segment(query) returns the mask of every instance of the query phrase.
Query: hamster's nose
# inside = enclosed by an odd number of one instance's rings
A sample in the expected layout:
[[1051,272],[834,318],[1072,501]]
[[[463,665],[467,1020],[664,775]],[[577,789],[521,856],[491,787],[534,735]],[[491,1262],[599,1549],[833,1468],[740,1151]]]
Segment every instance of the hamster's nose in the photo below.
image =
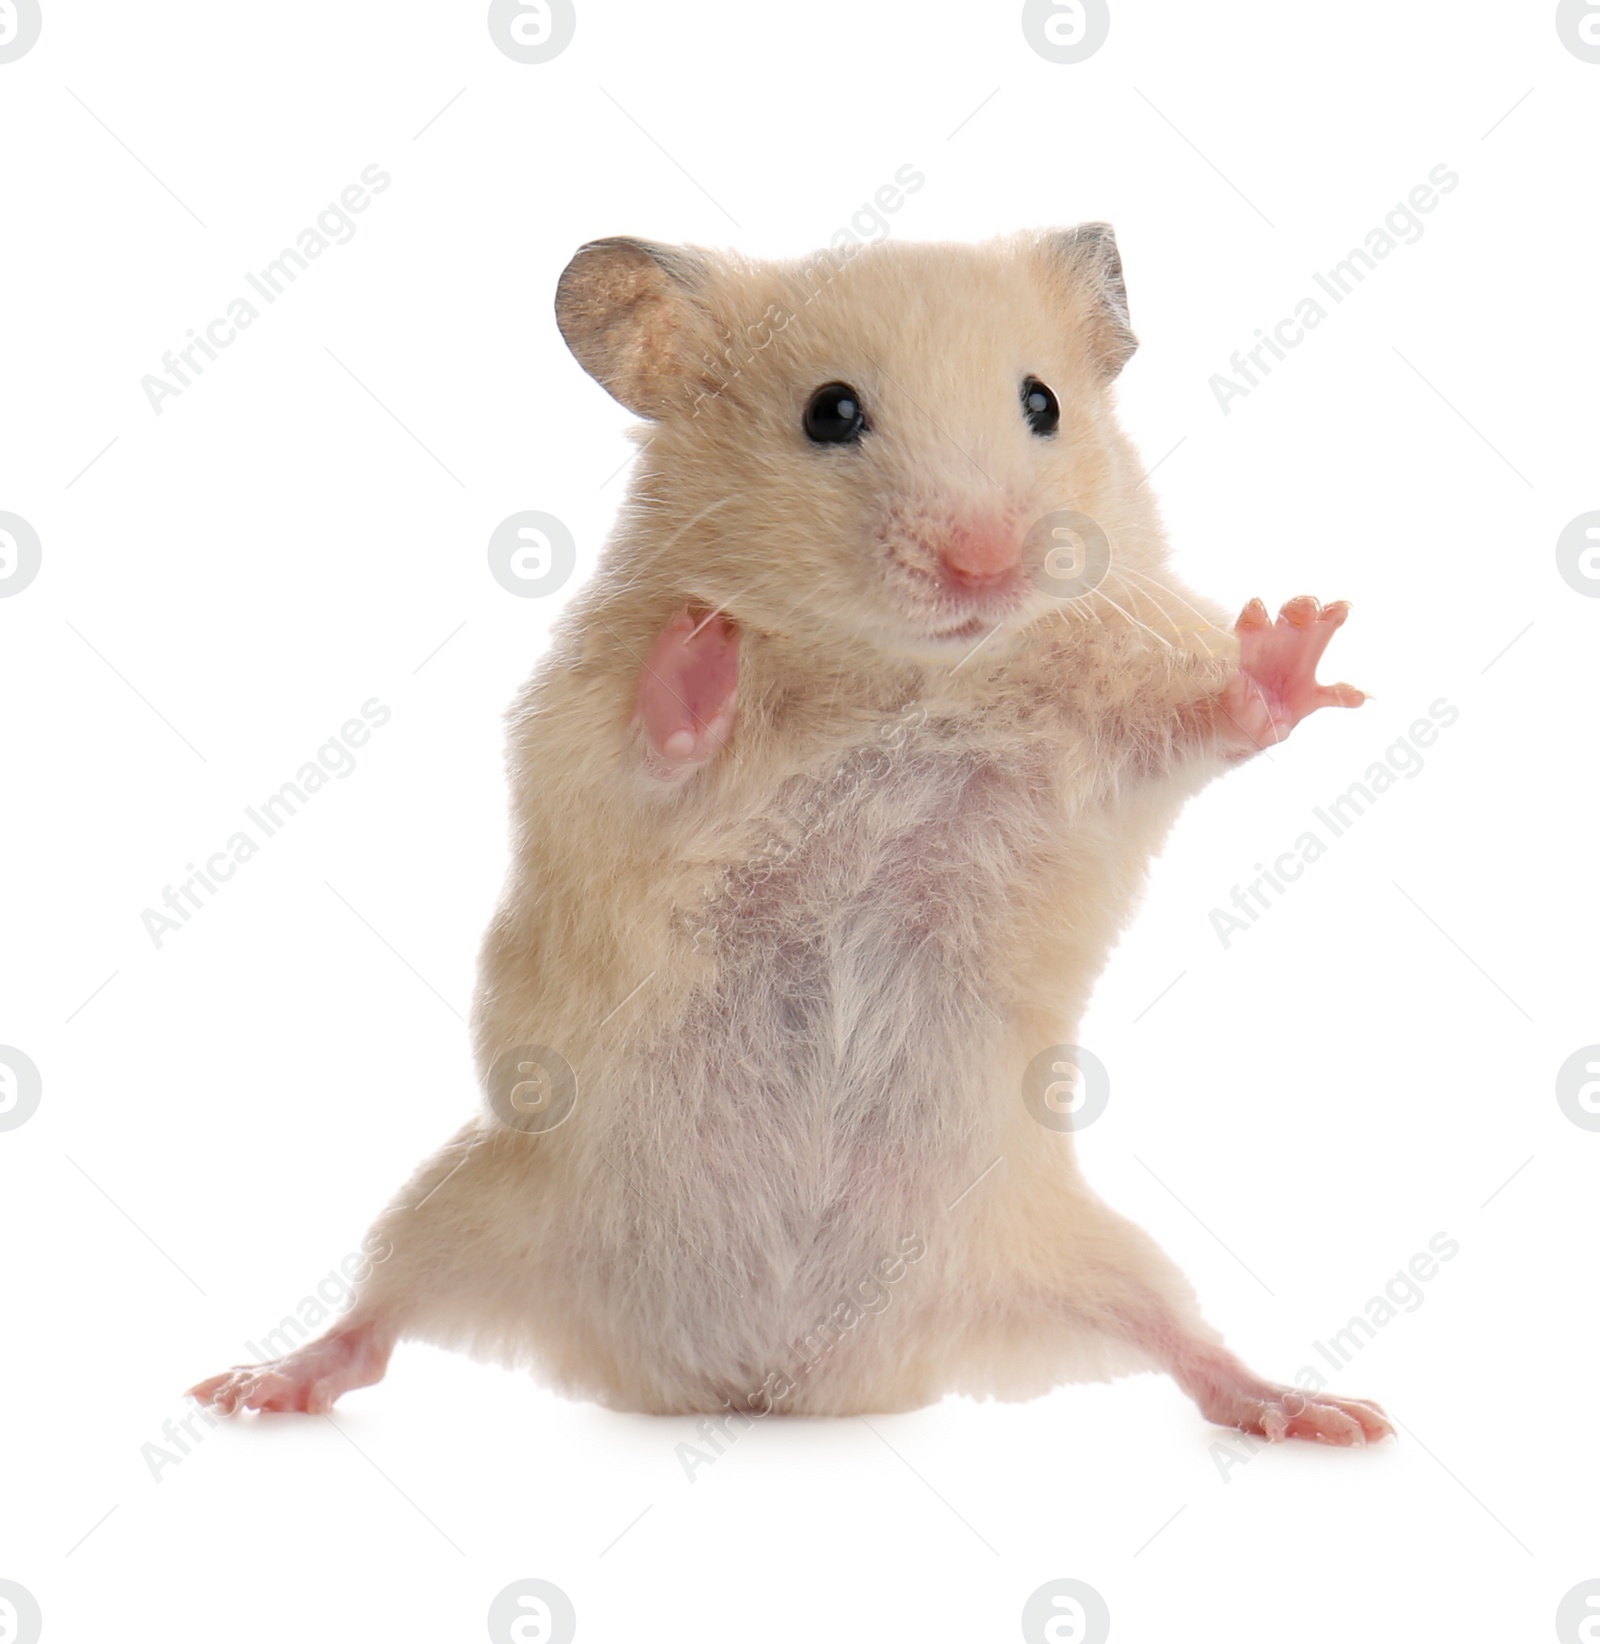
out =
[[940,557],[946,577],[953,586],[966,590],[987,588],[1009,581],[1019,564],[1021,543],[1016,531],[999,518],[963,522],[953,529],[944,543]]

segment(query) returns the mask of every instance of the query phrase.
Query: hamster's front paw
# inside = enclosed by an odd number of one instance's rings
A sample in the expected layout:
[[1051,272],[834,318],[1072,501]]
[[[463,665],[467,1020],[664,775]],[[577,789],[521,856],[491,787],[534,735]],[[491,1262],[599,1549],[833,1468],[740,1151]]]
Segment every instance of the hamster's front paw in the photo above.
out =
[[1254,598],[1245,608],[1234,628],[1240,644],[1240,666],[1221,696],[1224,740],[1232,743],[1240,755],[1281,742],[1306,715],[1323,706],[1359,707],[1366,694],[1349,684],[1321,685],[1316,679],[1316,666],[1332,637],[1348,616],[1350,606],[1342,600],[1323,607],[1311,596],[1299,596],[1285,603],[1276,622],[1271,622],[1263,602]]
[[686,605],[663,629],[642,669],[635,716],[645,735],[647,768],[657,777],[671,781],[709,762],[723,748],[732,731],[738,675],[738,630],[719,612],[698,612]]

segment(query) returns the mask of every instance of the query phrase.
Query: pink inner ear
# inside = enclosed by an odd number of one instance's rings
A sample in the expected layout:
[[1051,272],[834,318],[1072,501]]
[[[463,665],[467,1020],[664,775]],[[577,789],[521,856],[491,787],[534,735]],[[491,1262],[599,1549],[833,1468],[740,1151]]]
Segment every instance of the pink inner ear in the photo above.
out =
[[666,625],[653,647],[641,677],[636,711],[655,757],[672,770],[700,765],[712,758],[726,741],[732,727],[738,674],[738,632],[721,613],[697,613],[686,606]]

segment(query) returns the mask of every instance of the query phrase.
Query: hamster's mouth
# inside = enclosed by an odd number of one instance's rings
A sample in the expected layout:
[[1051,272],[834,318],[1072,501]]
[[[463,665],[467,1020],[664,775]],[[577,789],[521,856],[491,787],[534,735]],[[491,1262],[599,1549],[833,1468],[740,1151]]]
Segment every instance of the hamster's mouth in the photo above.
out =
[[927,636],[934,640],[956,642],[976,639],[985,632],[999,625],[1003,618],[994,618],[977,615],[956,626],[934,630]]
[[949,656],[957,646],[964,652],[1012,623],[1027,609],[1027,585],[1015,571],[993,578],[986,586],[952,587],[948,579],[903,554],[890,555],[887,593],[899,619],[911,631],[906,637],[915,648],[928,647],[932,656]]
[[1019,584],[1013,583],[1008,586],[954,600],[941,601],[942,609],[929,610],[930,625],[924,631],[931,640],[952,642],[973,641],[1009,624],[1023,612],[1026,602]]
[[936,665],[958,665],[1003,633],[1015,630],[1020,610],[1010,607],[980,609],[962,617],[959,606],[954,610],[897,613],[899,621],[872,629],[872,638],[890,650]]

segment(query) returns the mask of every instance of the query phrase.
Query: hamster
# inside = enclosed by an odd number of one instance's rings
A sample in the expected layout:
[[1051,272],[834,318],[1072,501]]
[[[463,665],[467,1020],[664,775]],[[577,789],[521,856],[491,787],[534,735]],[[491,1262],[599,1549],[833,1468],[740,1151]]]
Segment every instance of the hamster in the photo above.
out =
[[1292,598],[1274,621],[1258,599],[1237,618],[1177,581],[1141,462],[1114,417],[1113,382],[1136,346],[1112,229],[1093,223],[976,245],[889,243],[782,263],[614,237],[582,246],[558,281],[555,319],[580,366],[643,422],[636,471],[617,529],[508,719],[513,863],[483,947],[472,1032],[484,1107],[403,1186],[363,1248],[384,1253],[333,1330],[281,1359],[212,1376],[190,1392],[224,1410],[326,1411],[343,1392],[378,1381],[398,1340],[423,1339],[529,1369],[567,1394],[642,1413],[841,1414],[908,1410],[949,1393],[1027,1399],[1065,1381],[1164,1370],[1211,1421],[1262,1435],[1356,1446],[1392,1432],[1376,1404],[1292,1389],[1257,1376],[1227,1350],[1169,1257],[1093,1192],[1076,1163],[1069,1116],[1081,1093],[1071,1051],[1092,987],[1185,798],[1322,707],[1360,705],[1360,690],[1317,683],[1317,663],[1348,607]]

